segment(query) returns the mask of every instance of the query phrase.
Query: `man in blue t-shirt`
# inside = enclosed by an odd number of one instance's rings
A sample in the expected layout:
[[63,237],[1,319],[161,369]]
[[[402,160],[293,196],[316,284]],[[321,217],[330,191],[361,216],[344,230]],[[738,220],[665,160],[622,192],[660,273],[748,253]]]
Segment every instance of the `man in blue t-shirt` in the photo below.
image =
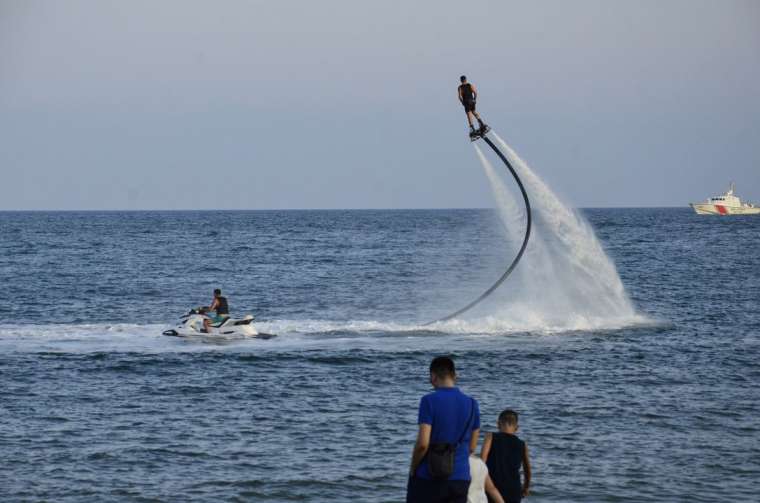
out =
[[[410,471],[410,478],[407,490],[407,503],[466,503],[470,481],[469,454],[474,452],[478,442],[480,423],[480,415],[477,401],[461,392],[455,385],[456,377],[454,362],[449,357],[435,357],[430,366],[430,382],[436,390],[422,397],[420,402],[418,421],[419,427],[417,440],[413,452]],[[456,446],[453,471],[447,478],[433,477],[427,458],[430,446],[434,444],[451,444]]]

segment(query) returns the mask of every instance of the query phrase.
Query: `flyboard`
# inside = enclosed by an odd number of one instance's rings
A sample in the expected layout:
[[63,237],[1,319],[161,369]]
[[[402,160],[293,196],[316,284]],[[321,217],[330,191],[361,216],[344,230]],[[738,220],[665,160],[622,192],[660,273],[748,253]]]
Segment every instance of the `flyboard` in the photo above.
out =
[[474,307],[489,296],[506,280],[516,267],[523,255],[527,246],[530,236],[532,224],[532,219],[530,203],[527,193],[523,184],[512,165],[507,158],[501,151],[487,136],[491,128],[485,125],[481,129],[470,133],[470,140],[474,142],[482,138],[502,161],[515,180],[521,192],[523,198],[526,211],[526,225],[525,234],[520,248],[517,254],[503,274],[498,278],[496,282],[478,297],[460,309],[446,316],[427,323],[424,325],[430,325],[434,323],[448,321],[464,313]]
[[200,338],[217,337],[233,339],[245,338],[268,339],[276,337],[276,334],[271,334],[259,332],[255,327],[253,323],[254,319],[253,315],[247,315],[241,319],[227,318],[220,323],[211,326],[208,331],[204,331],[204,320],[209,318],[201,308],[195,308],[190,310],[187,314],[181,317],[179,325],[172,329],[164,331],[162,335],[169,336],[191,338]]

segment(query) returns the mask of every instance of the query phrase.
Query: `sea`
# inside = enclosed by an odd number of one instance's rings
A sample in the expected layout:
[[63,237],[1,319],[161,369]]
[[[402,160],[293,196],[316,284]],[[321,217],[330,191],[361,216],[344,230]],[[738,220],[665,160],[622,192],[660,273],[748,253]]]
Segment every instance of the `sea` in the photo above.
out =
[[[480,401],[482,431],[494,431],[498,413],[508,407],[520,412],[519,436],[527,442],[534,468],[530,502],[760,502],[760,217],[698,217],[688,208],[566,209],[539,197],[526,258],[495,294],[453,321],[437,322],[478,296],[496,280],[513,257],[526,228],[517,197],[495,208],[435,210],[0,212],[0,502],[403,502],[420,397],[431,390],[427,368],[433,356],[450,354],[456,362],[459,388]],[[270,340],[201,337],[186,339],[161,335],[192,307],[211,303],[213,288],[222,288],[234,315],[254,314],[258,330],[278,334]],[[512,220],[504,216],[513,202],[517,209]]]

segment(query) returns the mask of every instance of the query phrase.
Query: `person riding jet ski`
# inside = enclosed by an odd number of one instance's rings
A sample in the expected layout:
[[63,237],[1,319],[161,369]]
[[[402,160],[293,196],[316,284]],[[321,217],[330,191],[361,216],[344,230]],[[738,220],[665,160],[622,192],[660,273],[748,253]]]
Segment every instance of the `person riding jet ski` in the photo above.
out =
[[208,308],[208,311],[215,311],[216,315],[212,317],[204,319],[203,324],[203,331],[208,334],[211,325],[217,325],[229,318],[229,306],[227,300],[227,298],[221,295],[221,289],[218,288],[213,291],[214,298],[211,304]]

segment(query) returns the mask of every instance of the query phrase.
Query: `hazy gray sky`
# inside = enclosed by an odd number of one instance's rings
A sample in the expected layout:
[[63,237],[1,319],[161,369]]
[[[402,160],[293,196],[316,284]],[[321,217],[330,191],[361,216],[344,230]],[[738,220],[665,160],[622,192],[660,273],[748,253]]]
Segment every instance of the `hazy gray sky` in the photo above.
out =
[[486,120],[564,197],[577,206],[638,206],[681,205],[716,193],[734,179],[742,196],[760,201],[760,1],[388,1],[66,1],[0,0],[0,209],[309,208],[484,207],[492,205],[488,185],[466,135],[466,121],[455,94],[459,75],[465,72],[480,90],[479,109]]

